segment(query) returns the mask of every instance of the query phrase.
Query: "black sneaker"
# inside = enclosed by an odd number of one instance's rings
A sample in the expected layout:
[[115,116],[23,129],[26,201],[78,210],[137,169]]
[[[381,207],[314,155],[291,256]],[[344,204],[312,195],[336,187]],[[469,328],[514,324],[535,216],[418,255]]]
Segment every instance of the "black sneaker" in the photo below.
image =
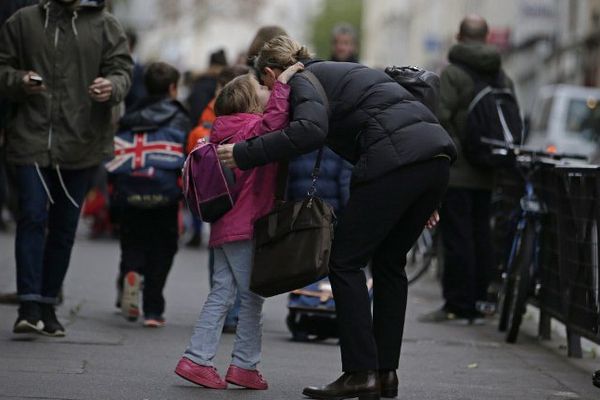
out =
[[443,309],[439,309],[422,315],[417,318],[418,322],[427,323],[447,323],[461,325],[483,325],[484,323],[483,315],[476,313],[468,316],[454,313],[447,311]]
[[597,371],[596,371],[593,377],[593,383],[595,386],[600,388],[600,370],[599,370]]
[[33,301],[22,301],[18,311],[18,317],[13,328],[13,333],[19,334],[34,333],[41,333],[44,327],[41,316],[40,304]]
[[41,333],[48,336],[59,337],[65,337],[65,329],[58,320],[56,316],[55,309],[54,305],[50,304],[40,304],[42,319],[44,326]]

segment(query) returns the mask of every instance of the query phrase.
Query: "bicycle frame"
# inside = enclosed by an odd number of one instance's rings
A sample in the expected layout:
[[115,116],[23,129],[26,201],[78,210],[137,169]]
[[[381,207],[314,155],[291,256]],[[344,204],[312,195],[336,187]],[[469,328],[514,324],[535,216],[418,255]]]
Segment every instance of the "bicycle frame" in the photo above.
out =
[[524,176],[525,182],[525,192],[520,201],[520,211],[514,237],[512,242],[508,260],[506,264],[506,270],[502,275],[504,280],[510,277],[514,263],[514,259],[520,246],[523,233],[528,224],[534,224],[535,228],[535,236],[534,253],[532,259],[532,264],[533,268],[530,272],[530,275],[536,284],[536,295],[539,290],[539,284],[537,281],[539,268],[540,240],[542,225],[542,218],[546,213],[546,206],[535,194],[534,186],[531,180],[534,173],[539,169],[535,168]]

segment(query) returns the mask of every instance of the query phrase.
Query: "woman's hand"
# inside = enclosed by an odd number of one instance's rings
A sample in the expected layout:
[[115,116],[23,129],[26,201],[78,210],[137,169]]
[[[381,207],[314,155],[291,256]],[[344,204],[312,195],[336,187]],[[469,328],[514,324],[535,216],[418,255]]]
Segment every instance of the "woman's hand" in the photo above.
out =
[[277,79],[280,83],[287,84],[292,77],[293,77],[296,72],[304,70],[304,66],[301,62],[297,62],[283,71],[279,76]]
[[217,154],[219,159],[226,167],[231,168],[237,168],[237,164],[235,160],[233,151],[234,147],[234,144],[226,144],[224,145],[219,145],[217,148]]
[[433,212],[433,213],[429,219],[426,224],[426,228],[428,229],[432,229],[438,225],[440,218],[438,211],[437,210]]

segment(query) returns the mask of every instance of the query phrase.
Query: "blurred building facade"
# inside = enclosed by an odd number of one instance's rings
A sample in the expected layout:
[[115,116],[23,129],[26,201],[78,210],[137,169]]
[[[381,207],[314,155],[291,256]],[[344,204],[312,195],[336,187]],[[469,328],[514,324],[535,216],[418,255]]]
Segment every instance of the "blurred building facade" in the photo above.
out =
[[247,49],[257,29],[263,25],[280,25],[296,38],[306,43],[309,37],[309,26],[315,13],[319,11],[323,0],[304,0],[300,2],[289,0],[277,1],[255,0],[114,0],[114,13],[126,26],[134,28],[139,34],[138,56],[144,61],[159,59],[172,63],[182,70],[200,71],[208,66],[209,53],[220,48],[225,48],[230,62],[234,62],[240,54]]
[[477,13],[489,20],[491,31],[490,40],[503,51],[507,70],[515,80],[520,100],[526,111],[530,106],[538,88],[546,84],[559,82],[595,86],[599,85],[600,0],[431,0],[423,1],[401,0],[364,0],[363,32],[361,53],[366,64],[380,66],[392,64],[403,65],[412,64],[438,70],[445,64],[448,49],[454,42],[460,21],[467,13]]

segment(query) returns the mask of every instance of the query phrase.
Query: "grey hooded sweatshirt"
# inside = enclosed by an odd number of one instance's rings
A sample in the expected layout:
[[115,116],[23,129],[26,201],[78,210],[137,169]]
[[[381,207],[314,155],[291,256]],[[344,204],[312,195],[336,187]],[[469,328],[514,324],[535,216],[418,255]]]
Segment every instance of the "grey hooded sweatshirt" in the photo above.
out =
[[[111,120],[113,106],[122,101],[129,90],[133,65],[124,31],[115,18],[104,9],[104,1],[80,1],[75,8],[67,6],[55,0],[41,0],[40,4],[21,9],[6,22],[0,32],[0,93],[15,103],[7,124],[7,162],[17,165],[36,165],[40,167],[57,167],[68,169],[79,169],[98,165],[106,158],[112,156],[114,129]],[[113,83],[113,93],[109,102],[99,104],[89,97],[88,88],[97,77],[104,77]],[[40,94],[26,95],[22,83],[23,76],[30,70],[39,74],[48,90]]]

